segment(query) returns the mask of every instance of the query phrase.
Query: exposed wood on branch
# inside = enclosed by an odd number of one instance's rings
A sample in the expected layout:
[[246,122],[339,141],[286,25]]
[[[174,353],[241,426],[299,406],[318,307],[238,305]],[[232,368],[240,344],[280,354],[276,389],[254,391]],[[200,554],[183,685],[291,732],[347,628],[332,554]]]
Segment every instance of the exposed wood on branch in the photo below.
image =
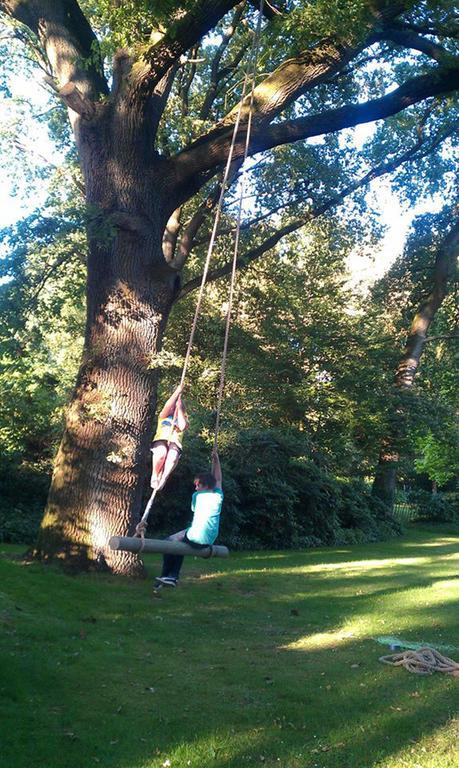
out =
[[68,107],[84,118],[89,120],[95,116],[95,105],[87,98],[85,98],[74,83],[70,82],[59,89],[58,94]]
[[169,218],[163,236],[163,252],[165,260],[169,265],[173,261],[181,222],[181,214],[182,210],[181,207],[175,210]]

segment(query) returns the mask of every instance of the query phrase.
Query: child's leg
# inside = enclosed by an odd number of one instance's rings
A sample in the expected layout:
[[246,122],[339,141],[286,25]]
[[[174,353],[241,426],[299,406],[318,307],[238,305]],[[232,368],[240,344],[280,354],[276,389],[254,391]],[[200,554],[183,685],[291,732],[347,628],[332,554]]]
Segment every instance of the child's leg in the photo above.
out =
[[157,490],[162,489],[166,482],[168,478],[175,468],[179,460],[181,454],[181,450],[176,446],[174,444],[170,444],[166,454],[165,459],[163,463],[162,473],[158,482],[157,486]]
[[165,463],[168,451],[167,444],[158,442],[159,443],[153,444],[152,453],[152,466],[151,487],[156,490],[160,487]]
[[[178,580],[184,557],[180,555],[165,554],[163,557],[163,565],[161,575],[161,577],[174,578],[172,579]],[[186,534],[186,528],[166,538],[166,540],[173,541],[183,541]]]

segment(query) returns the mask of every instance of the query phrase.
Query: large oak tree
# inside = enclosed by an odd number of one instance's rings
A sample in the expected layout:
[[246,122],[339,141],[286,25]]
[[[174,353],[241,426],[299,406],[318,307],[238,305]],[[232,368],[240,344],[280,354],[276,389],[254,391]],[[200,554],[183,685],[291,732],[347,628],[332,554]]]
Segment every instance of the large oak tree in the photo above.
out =
[[[192,2],[79,2],[75,0],[0,0],[0,11],[17,27],[26,43],[33,46],[53,90],[66,105],[82,171],[88,216],[87,316],[84,353],[73,397],[66,411],[66,428],[57,456],[49,499],[37,548],[39,557],[72,561],[80,567],[101,563],[118,572],[135,573],[141,566],[130,556],[111,553],[106,547],[109,535],[132,533],[140,513],[145,465],[156,402],[157,373],[150,360],[159,352],[168,317],[175,300],[195,285],[181,286],[180,274],[218,196],[218,179],[227,157],[237,113],[239,66],[247,65],[256,24],[253,7],[233,0],[199,0]],[[457,30],[447,3],[369,1],[364,2],[264,5],[260,68],[255,89],[249,155],[267,152],[283,146],[375,120],[383,120],[433,98],[440,100],[459,88],[459,59],[454,55]],[[261,230],[256,247],[241,256],[241,265],[261,256],[284,235],[308,222],[308,212],[279,232]],[[250,101],[247,95],[235,144],[235,176],[244,153]],[[377,67],[368,99],[358,94],[356,73]],[[116,51],[108,64],[101,36],[112,26]],[[193,85],[200,98],[197,119],[189,117]],[[211,274],[212,280],[229,271],[225,265]],[[130,33],[120,34],[120,13]],[[190,124],[187,141],[181,128]]]

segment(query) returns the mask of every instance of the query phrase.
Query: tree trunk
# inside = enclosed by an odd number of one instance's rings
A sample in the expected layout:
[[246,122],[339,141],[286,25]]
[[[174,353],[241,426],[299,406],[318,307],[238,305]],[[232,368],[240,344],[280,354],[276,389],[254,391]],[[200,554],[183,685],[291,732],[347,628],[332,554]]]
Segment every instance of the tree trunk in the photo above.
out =
[[66,429],[58,452],[47,506],[34,556],[48,561],[57,559],[80,570],[89,567],[107,567],[114,572],[132,575],[142,574],[142,564],[135,555],[111,551],[106,544],[112,535],[132,535],[139,518],[156,402],[157,375],[151,361],[159,350],[165,326],[175,294],[177,277],[164,260],[161,243],[169,208],[163,204],[167,182],[163,170],[152,162],[143,148],[135,155],[132,144],[120,130],[120,124],[113,121],[109,130],[103,125],[81,137],[80,154],[85,174],[90,222],[88,229],[89,244],[87,294],[87,320],[83,358],[74,393],[66,412]]
[[399,455],[394,446],[392,446],[388,440],[387,444],[382,447],[379,457],[372,489],[372,495],[382,501],[391,509],[393,509],[395,498],[396,483]]

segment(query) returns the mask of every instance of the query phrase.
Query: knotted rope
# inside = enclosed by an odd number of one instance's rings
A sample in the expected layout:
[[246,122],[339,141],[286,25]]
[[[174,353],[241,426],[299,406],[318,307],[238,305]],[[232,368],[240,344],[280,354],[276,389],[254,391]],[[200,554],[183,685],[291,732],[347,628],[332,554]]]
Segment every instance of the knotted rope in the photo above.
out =
[[434,672],[441,672],[454,675],[459,677],[459,663],[443,655],[434,649],[429,647],[423,647],[416,651],[410,650],[403,651],[390,655],[380,657],[379,661],[385,664],[396,666],[402,666],[410,672],[417,674],[431,674]]

